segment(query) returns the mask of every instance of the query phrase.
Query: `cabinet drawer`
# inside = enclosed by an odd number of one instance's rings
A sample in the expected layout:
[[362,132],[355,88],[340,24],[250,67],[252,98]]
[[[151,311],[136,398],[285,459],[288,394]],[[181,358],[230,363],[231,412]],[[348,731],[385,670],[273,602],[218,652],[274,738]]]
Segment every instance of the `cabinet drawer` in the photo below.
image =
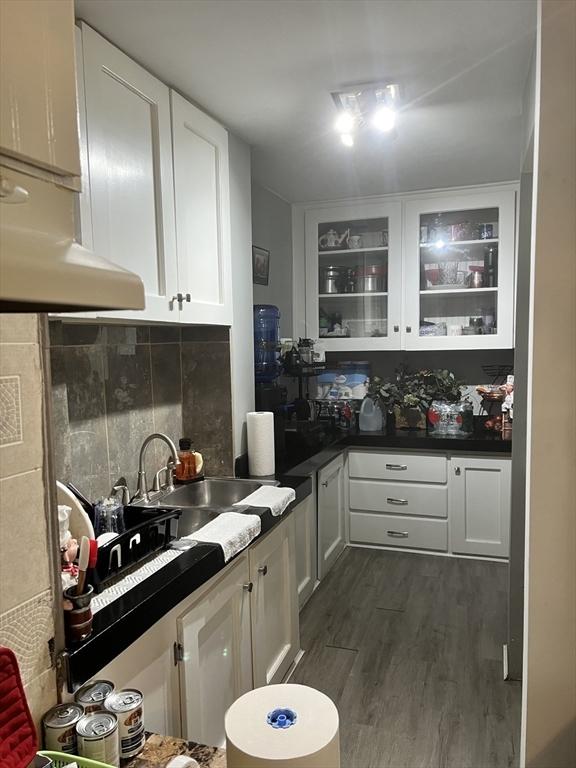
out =
[[371,544],[447,551],[448,536],[447,521],[443,520],[426,520],[397,516],[350,512],[350,541],[358,543]]
[[352,451],[349,455],[349,476],[353,477],[380,480],[397,480],[402,482],[447,483],[447,461],[445,455],[433,456],[414,454],[388,453],[375,453]]
[[447,487],[440,485],[431,485],[420,483],[398,483],[367,480],[351,479],[349,485],[349,501],[351,509],[358,510],[406,515],[447,518]]

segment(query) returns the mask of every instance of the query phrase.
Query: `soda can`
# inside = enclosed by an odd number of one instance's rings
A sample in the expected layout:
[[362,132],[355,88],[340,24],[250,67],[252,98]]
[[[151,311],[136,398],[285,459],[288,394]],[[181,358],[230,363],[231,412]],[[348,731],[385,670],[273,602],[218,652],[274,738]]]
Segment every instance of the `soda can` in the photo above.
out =
[[106,680],[93,680],[88,682],[77,690],[74,698],[76,703],[83,706],[85,714],[104,710],[104,702],[107,696],[114,692],[115,688],[114,684],[110,681]]
[[120,754],[121,759],[126,759],[138,755],[144,747],[145,741],[143,710],[143,694],[135,689],[125,689],[110,694],[105,701],[106,710],[116,715],[118,719]]
[[84,714],[82,706],[75,703],[59,704],[51,709],[42,718],[44,745],[46,750],[73,754],[77,754],[77,744],[76,725]]
[[93,712],[82,717],[76,725],[79,755],[97,761],[103,762],[118,767],[119,761],[118,722],[114,714],[106,712]]

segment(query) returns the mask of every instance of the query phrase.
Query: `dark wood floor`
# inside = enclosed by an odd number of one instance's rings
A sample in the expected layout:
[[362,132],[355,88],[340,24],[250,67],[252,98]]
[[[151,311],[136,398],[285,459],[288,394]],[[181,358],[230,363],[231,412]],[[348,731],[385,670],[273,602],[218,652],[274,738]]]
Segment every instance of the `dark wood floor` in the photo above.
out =
[[505,640],[507,568],[504,564],[355,548],[347,549],[301,613],[301,644],[306,653],[289,682],[311,685],[329,695],[339,708],[343,768],[504,768],[518,764],[521,686],[502,681],[502,645]]

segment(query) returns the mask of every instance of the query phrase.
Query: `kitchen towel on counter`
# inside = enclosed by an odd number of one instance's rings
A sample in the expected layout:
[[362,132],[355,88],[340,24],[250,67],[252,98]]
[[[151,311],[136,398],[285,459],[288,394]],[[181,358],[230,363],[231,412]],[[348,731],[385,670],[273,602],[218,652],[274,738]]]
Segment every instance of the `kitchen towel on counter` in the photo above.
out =
[[248,692],[234,702],[225,714],[227,768],[340,768],[339,742],[339,716],[335,705],[327,696],[314,688],[293,684],[268,685]]
[[207,524],[194,533],[182,538],[199,542],[219,544],[223,550],[225,562],[245,548],[261,532],[261,521],[258,515],[235,512],[222,512],[218,517]]
[[262,486],[245,498],[233,505],[236,506],[243,506],[262,507],[269,508],[273,516],[278,516],[282,514],[290,503],[294,501],[296,497],[295,490],[291,488],[286,488],[274,486]]
[[247,412],[247,436],[249,471],[250,475],[259,477],[273,475],[275,471],[274,421],[273,412],[261,411],[263,412]]

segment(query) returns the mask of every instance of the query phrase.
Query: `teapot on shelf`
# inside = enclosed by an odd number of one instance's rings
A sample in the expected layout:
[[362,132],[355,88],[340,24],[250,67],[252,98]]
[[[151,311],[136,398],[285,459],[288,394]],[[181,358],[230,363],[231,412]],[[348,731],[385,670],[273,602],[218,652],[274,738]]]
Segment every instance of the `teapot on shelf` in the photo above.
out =
[[334,229],[330,229],[326,233],[319,237],[318,242],[320,248],[324,249],[341,247],[342,243],[348,238],[350,229],[348,229],[340,236]]

